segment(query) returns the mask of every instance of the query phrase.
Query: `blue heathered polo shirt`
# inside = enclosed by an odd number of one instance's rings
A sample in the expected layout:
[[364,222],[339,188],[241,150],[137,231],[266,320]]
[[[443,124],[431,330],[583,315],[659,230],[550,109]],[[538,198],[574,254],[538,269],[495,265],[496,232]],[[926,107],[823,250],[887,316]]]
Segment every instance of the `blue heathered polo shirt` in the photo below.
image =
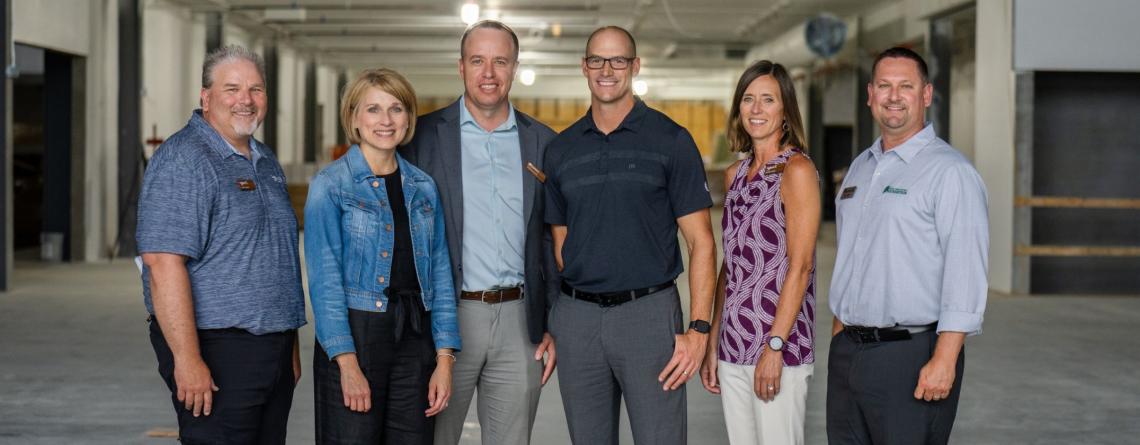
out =
[[547,146],[544,168],[548,178],[545,185],[547,203],[544,218],[548,224],[568,226],[568,234],[562,249],[564,282],[577,289],[592,292],[611,292],[649,287],[673,280],[683,271],[676,219],[712,205],[702,160],[696,144],[688,131],[663,114],[650,108],[638,99],[630,112],[616,129],[606,136],[597,128],[590,112],[561,133]]
[[[240,155],[203,118],[200,110],[195,110],[187,125],[164,142],[155,153],[146,170],[140,195],[136,236],[140,253],[173,253],[186,256],[198,329],[239,328],[258,335],[295,329],[306,323],[298,250],[298,226],[290,202],[283,170],[268,149],[251,138],[251,149],[260,154],[251,160]],[[142,278],[146,310],[153,315],[149,267],[144,267]]]

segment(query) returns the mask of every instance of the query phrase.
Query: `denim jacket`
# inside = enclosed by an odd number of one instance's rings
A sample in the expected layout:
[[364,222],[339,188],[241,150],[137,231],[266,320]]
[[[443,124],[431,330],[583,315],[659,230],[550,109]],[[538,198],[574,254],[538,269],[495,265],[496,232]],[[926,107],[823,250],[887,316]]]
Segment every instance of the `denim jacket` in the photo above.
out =
[[[354,144],[345,155],[319,172],[310,185],[304,212],[304,242],[309,291],[316,324],[316,337],[330,358],[356,350],[348,322],[348,309],[381,312],[389,310],[388,298],[384,292],[389,282],[393,258],[378,253],[394,251],[393,213],[388,205],[384,181],[373,175],[359,147]],[[397,155],[404,197],[409,217],[415,267],[422,293],[423,304],[430,314],[432,335],[436,348],[461,349],[456,312],[456,300],[445,233],[443,210],[434,181],[426,174]],[[379,187],[373,187],[373,181],[379,181]]]

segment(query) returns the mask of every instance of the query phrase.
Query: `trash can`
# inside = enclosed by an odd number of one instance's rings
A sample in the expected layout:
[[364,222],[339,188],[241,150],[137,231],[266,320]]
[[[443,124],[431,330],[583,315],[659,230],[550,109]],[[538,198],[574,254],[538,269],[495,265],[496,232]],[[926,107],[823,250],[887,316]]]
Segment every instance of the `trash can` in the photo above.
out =
[[57,263],[62,262],[64,241],[64,234],[60,232],[41,232],[41,261],[51,263]]

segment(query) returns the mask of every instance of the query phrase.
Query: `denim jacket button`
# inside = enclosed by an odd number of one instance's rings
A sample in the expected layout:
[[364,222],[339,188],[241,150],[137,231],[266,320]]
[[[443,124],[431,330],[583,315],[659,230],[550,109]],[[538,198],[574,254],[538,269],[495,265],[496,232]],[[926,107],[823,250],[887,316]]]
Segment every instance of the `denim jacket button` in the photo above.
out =
[[378,277],[378,282],[382,284],[383,283],[385,282],[385,278],[383,276],[379,276],[381,277]]
[[388,251],[384,251],[382,252],[381,253],[381,257],[386,258],[387,258],[389,254]]
[[383,303],[382,301],[378,301],[376,302],[376,306],[378,309],[382,309],[383,307]]
[[387,232],[388,231],[392,231],[392,226],[391,224],[387,224],[385,228]]
[[380,184],[378,180],[374,180],[371,184],[373,188],[375,188],[379,187],[379,183]]

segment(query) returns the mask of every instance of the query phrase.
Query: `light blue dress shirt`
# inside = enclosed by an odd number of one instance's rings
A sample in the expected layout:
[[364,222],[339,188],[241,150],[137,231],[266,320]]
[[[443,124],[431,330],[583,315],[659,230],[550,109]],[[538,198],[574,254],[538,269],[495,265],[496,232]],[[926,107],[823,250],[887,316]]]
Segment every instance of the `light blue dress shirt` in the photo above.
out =
[[969,161],[934,133],[929,123],[923,130],[902,144],[884,153],[879,139],[853,161],[835,201],[837,210],[838,252],[829,295],[830,309],[846,325],[879,327],[924,325],[937,322],[937,330],[980,334],[988,289],[987,272],[988,226],[986,191],[980,176]]
[[524,258],[525,224],[523,213],[523,168],[520,141],[513,106],[509,109],[508,119],[493,131],[487,132],[477,124],[462,98],[460,104],[460,131],[463,198],[462,291],[475,291],[517,286],[524,282]]

